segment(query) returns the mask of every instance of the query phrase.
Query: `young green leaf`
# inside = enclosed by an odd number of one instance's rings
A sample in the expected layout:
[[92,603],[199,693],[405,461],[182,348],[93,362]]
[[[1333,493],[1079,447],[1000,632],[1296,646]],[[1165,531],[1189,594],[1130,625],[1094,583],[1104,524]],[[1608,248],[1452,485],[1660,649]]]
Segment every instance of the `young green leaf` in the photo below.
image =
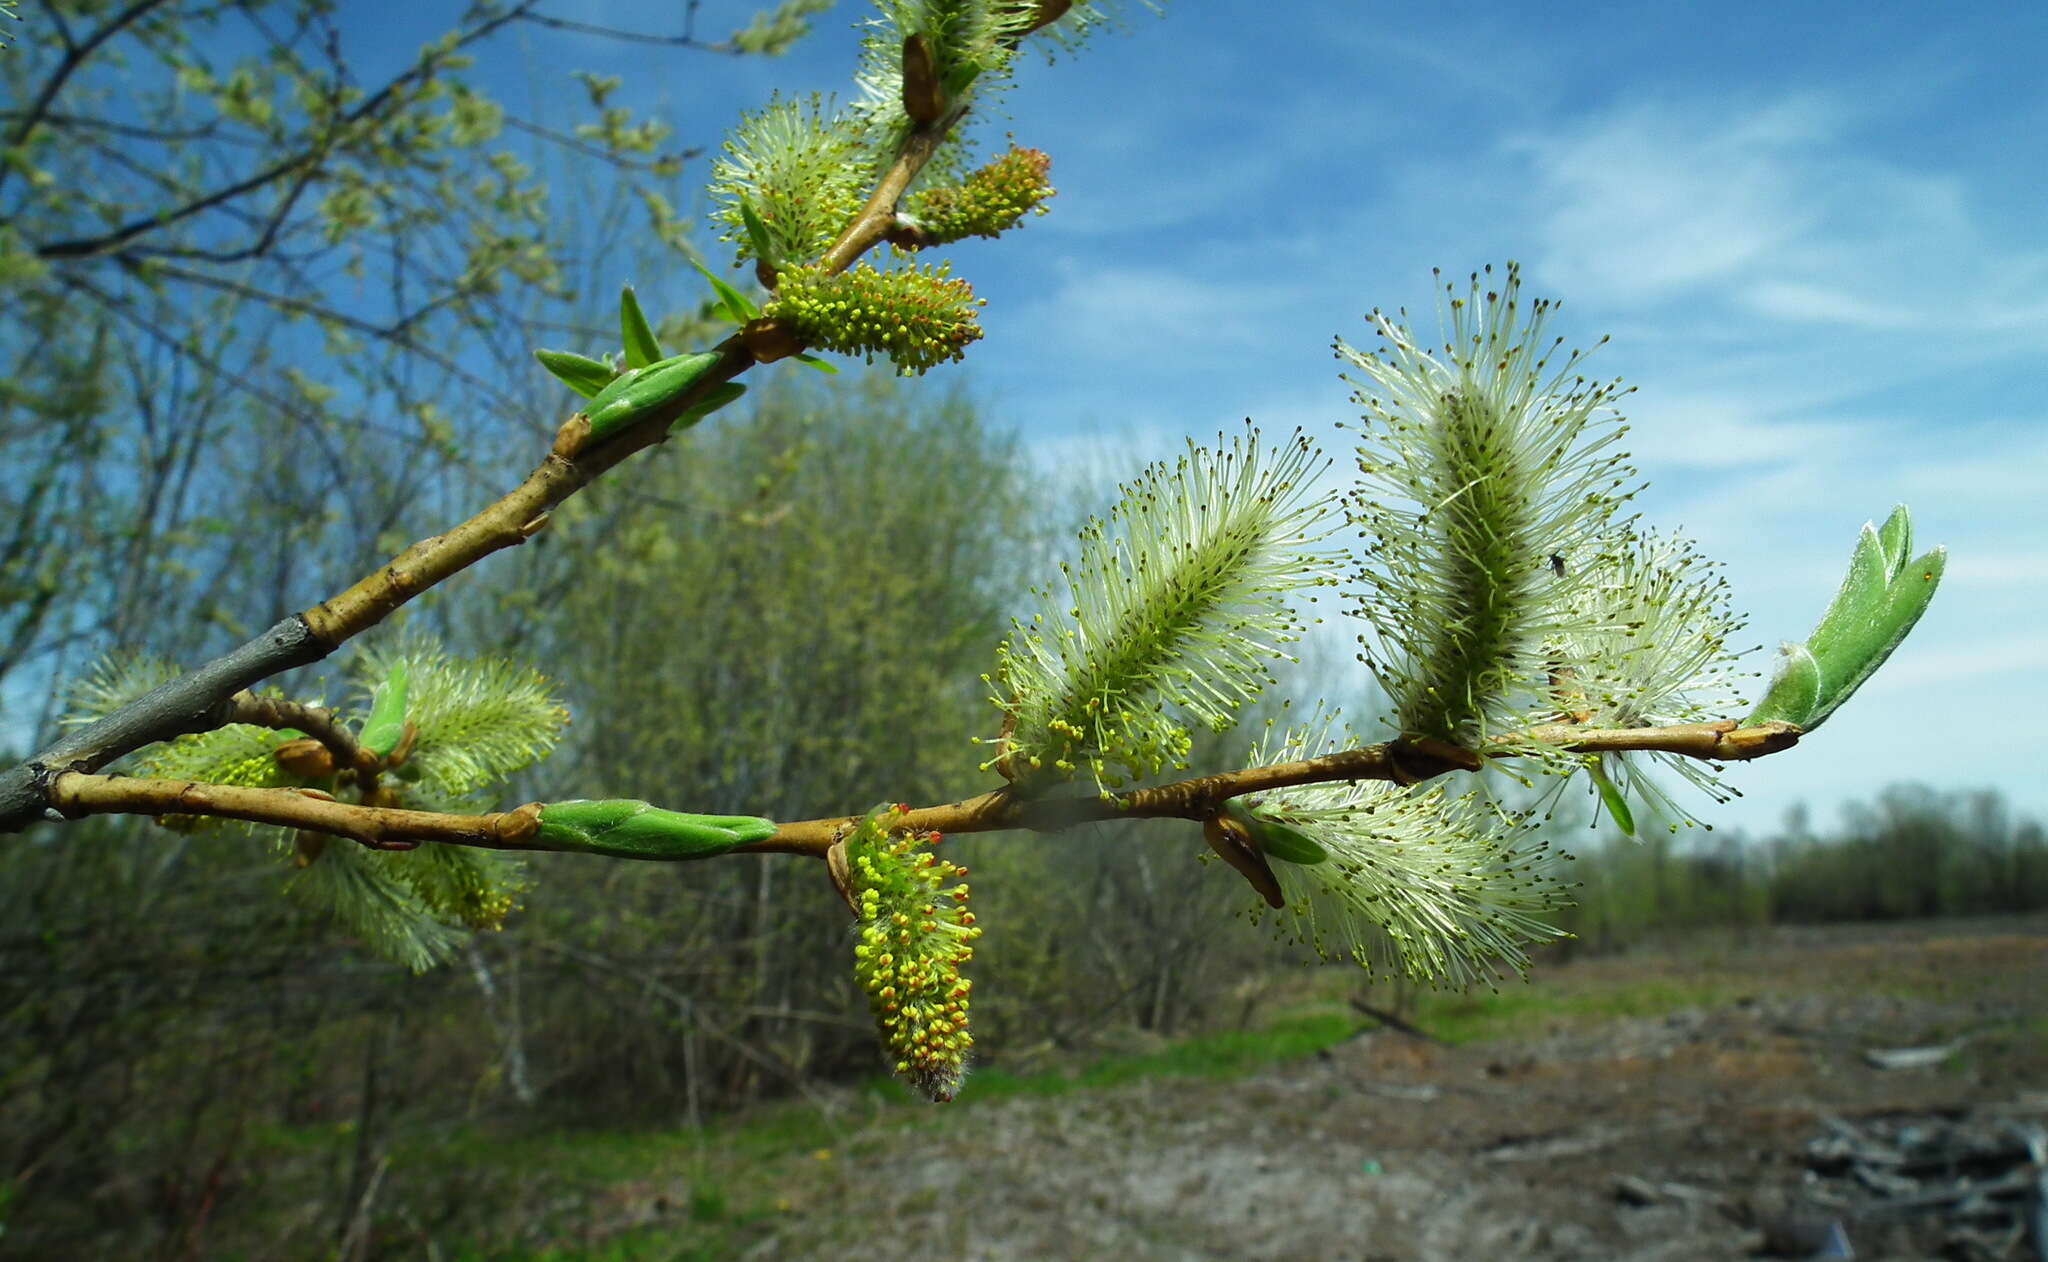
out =
[[409,674],[407,663],[402,659],[394,661],[385,680],[374,692],[370,711],[358,739],[364,748],[381,757],[389,754],[403,739],[406,714]]
[[692,388],[721,361],[722,356],[715,351],[679,355],[630,372],[620,378],[586,405],[582,412],[589,421],[591,440],[598,440],[616,431],[649,412],[673,401]]
[[1265,854],[1292,864],[1307,866],[1325,862],[1330,855],[1323,846],[1301,829],[1260,815],[1255,808],[1236,798],[1223,804],[1223,813],[1242,825],[1257,842]]
[[789,358],[828,375],[835,375],[839,374],[839,368],[831,362],[808,353],[800,352]]
[[1879,536],[1886,558],[1888,576],[1895,578],[1911,554],[1912,533],[1909,511],[1905,505],[1897,505],[1879,531]]
[[1781,649],[1782,660],[1767,693],[1744,723],[1751,726],[1774,721],[1786,722],[1805,727],[1819,700],[1821,681],[1819,666],[1805,645],[1787,642]]
[[1807,640],[1807,645],[1822,666],[1823,679],[1830,679],[1836,674],[1829,669],[1830,662],[1845,641],[1856,639],[1880,614],[1885,604],[1891,575],[1882,543],[1874,526],[1866,523],[1860,532],[1848,572],[1831,604]]
[[610,364],[578,354],[538,349],[533,354],[545,369],[575,392],[586,398],[595,396],[611,383],[617,374]]
[[363,654],[356,669],[367,679],[385,681],[402,666],[407,674],[406,715],[416,732],[414,745],[397,778],[407,783],[406,804],[415,808],[448,811],[487,809],[477,795],[497,792],[504,779],[547,756],[569,718],[546,679],[532,670],[501,659],[454,659],[431,640],[409,635]]
[[1802,650],[1787,649],[1788,661],[1750,721],[1780,719],[1813,731],[1863,684],[1901,643],[1928,605],[1945,569],[1946,549],[1936,548],[1909,563],[1905,558],[1912,541],[1909,510],[1900,505],[1881,528],[1868,524],[1863,527],[1846,578]]
[[692,260],[692,265],[705,277],[719,297],[719,314],[734,324],[743,324],[760,315],[760,308],[744,295],[699,262]]
[[1836,638],[1828,645],[1825,657],[1817,647],[1815,652],[1824,685],[1823,693],[1804,728],[1813,730],[1847,700],[1876,671],[1904,639],[1927,608],[1945,570],[1946,550],[1938,547],[1899,570],[1886,589],[1882,602],[1872,611],[1867,621],[1836,626]]
[[702,401],[688,410],[670,426],[670,434],[679,433],[695,425],[714,412],[735,401],[746,393],[746,385],[728,382],[713,388]]
[[620,302],[620,324],[622,345],[628,367],[637,369],[647,367],[663,358],[660,348],[638,303],[632,285],[622,287]]
[[763,840],[775,833],[775,823],[761,817],[700,815],[665,810],[639,800],[615,799],[607,800],[574,800],[543,805],[540,818],[539,838],[560,849],[625,858],[657,860],[691,860],[713,857],[747,842]]
[[1626,836],[1635,837],[1636,829],[1632,811],[1625,796],[1603,769],[1597,757],[1588,761],[1588,772],[1602,802],[1619,829]]
[[738,203],[739,212],[756,258],[766,263],[769,267],[779,269],[781,261],[764,224],[748,198],[741,197]]

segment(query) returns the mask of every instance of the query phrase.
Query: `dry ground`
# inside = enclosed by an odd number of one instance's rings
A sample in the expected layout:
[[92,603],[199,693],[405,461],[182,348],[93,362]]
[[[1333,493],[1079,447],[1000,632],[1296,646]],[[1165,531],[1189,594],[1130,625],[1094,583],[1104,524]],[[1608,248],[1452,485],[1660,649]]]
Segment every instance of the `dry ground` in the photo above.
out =
[[[1043,1098],[1015,1097],[961,1110],[941,1125],[858,1134],[787,1187],[791,1211],[765,1223],[748,1256],[1166,1260],[1221,1259],[1713,1259],[1788,1255],[1805,1215],[1840,1219],[1858,1258],[2030,1257],[2030,1245],[1978,1223],[1964,1232],[1938,1214],[1870,1213],[1870,1192],[1808,1171],[1807,1146],[1835,1120],[1879,1128],[1906,1118],[1995,1129],[2006,1122],[2048,1126],[2048,920],[2038,919],[1774,931],[1715,947],[1553,966],[1538,977],[1534,994],[1583,997],[1669,986],[1716,1000],[1652,1018],[1573,1019],[1525,1036],[1444,1047],[1382,1029],[1311,1058],[1231,1082],[1178,1078]],[[1959,1053],[1935,1068],[1881,1071],[1864,1062],[1864,1050],[1940,1042],[1968,1036]]]

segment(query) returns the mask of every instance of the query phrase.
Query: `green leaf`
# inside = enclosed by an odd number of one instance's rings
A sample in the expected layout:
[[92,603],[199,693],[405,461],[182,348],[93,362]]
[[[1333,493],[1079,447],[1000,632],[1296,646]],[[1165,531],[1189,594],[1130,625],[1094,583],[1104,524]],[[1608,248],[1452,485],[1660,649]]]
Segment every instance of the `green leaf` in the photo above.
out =
[[411,805],[440,810],[488,809],[464,799],[500,784],[504,779],[544,758],[552,750],[569,718],[546,680],[530,669],[499,659],[460,659],[449,656],[436,642],[411,635],[381,650],[365,653],[360,668],[372,679],[388,676],[403,665],[408,678],[407,716],[418,734],[410,757],[399,776],[419,786],[408,798]]
[[1908,563],[1904,560],[1912,539],[1909,511],[1903,505],[1896,508],[1881,529],[1867,523],[1862,529],[1846,578],[1803,648],[1787,647],[1788,660],[1750,721],[1783,720],[1812,731],[1853,694],[1904,640],[1926,608],[1945,569],[1946,549],[1937,548]]
[[546,350],[535,350],[534,355],[546,370],[582,397],[589,398],[594,396],[610,383],[616,374],[609,364],[579,354]]
[[385,680],[374,692],[369,715],[358,738],[362,746],[380,757],[390,754],[403,738],[406,713],[409,671],[405,661],[400,660],[393,663]]
[[1885,662],[1925,612],[1945,570],[1946,549],[1937,548],[1903,567],[1888,587],[1884,599],[1865,622],[1840,626],[1825,658],[1815,651],[1825,689],[1805,727],[1811,731],[1847,700]]
[[1906,505],[1898,505],[1878,532],[1888,565],[1887,579],[1895,579],[1911,554],[1912,533],[1909,513]]
[[638,303],[632,285],[622,287],[620,302],[620,324],[622,344],[628,368],[642,368],[661,360],[663,356],[652,331]]
[[1329,851],[1304,829],[1268,817],[1247,804],[1244,799],[1231,799],[1222,803],[1221,814],[1240,825],[1255,842],[1259,850],[1268,856],[1301,866],[1311,866],[1328,861]]
[[601,439],[651,411],[678,399],[722,361],[717,351],[682,354],[627,373],[587,404],[583,414],[588,418],[591,439]]
[[656,860],[693,860],[713,857],[744,843],[770,838],[777,828],[772,821],[759,817],[698,815],[665,810],[639,800],[614,799],[610,800],[577,800],[546,804],[541,809],[539,838],[555,848],[617,857]]
[[1866,523],[1861,530],[1848,573],[1828,609],[1806,642],[1822,669],[1823,679],[1835,677],[1828,667],[1839,645],[1846,639],[1857,637],[1859,628],[1866,628],[1879,616],[1886,602],[1890,574],[1877,529]]
[[1804,728],[1818,701],[1821,684],[1819,667],[1810,651],[1802,644],[1787,643],[1782,648],[1782,661],[1764,698],[1744,722],[1749,726],[1775,721],[1789,722]]
[[837,366],[828,361],[805,352],[800,352],[790,357],[794,360],[819,371],[831,375],[837,375],[840,371]]
[[690,428],[714,412],[735,401],[746,393],[747,386],[727,381],[709,391],[704,399],[672,423],[669,432],[673,434]]
[[1251,815],[1249,819],[1249,830],[1258,841],[1262,850],[1271,857],[1302,866],[1311,866],[1328,861],[1328,851],[1303,829]]
[[1596,757],[1588,762],[1588,772],[1603,804],[1624,836],[1634,837],[1636,833],[1632,812],[1623,793],[1607,775]]
[[765,226],[748,198],[741,197],[738,208],[755,256],[773,268],[780,268],[781,264]]
[[942,78],[941,89],[944,99],[950,101],[959,101],[982,72],[982,67],[974,62],[969,61],[959,63],[950,69]]
[[748,298],[712,272],[701,263],[692,259],[692,264],[712,286],[719,297],[721,310],[717,313],[735,324],[743,324],[760,315],[760,309]]

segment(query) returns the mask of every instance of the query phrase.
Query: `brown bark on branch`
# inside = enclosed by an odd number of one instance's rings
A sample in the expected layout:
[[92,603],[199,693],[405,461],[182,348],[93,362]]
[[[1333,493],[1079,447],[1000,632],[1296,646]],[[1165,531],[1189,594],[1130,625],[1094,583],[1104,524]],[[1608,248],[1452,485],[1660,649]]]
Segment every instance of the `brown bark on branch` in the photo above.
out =
[[[1082,793],[1020,799],[1011,786],[943,805],[915,808],[891,822],[903,830],[963,833],[1010,830],[1057,831],[1087,823],[1138,818],[1208,819],[1230,798],[1306,784],[1365,779],[1411,784],[1454,770],[1475,771],[1483,764],[1482,755],[1434,741],[1386,742],[1307,759],[1223,773],[1107,796]],[[55,776],[49,802],[68,817],[112,813],[160,815],[181,814],[230,818],[340,836],[377,848],[405,848],[422,841],[524,851],[556,850],[537,837],[541,804],[533,803],[507,812],[469,816],[340,802],[315,790],[246,788],[185,781],[120,778],[69,772]],[[1802,733],[1793,724],[1773,723],[1745,729],[1730,721],[1663,728],[1588,730],[1560,727],[1537,728],[1515,742],[1501,741],[1498,756],[1513,756],[1513,746],[1535,735],[1572,752],[1666,752],[1714,760],[1747,760],[1790,748]],[[841,816],[782,824],[773,837],[734,850],[812,855],[821,858],[861,816]]]
[[359,744],[354,734],[328,709],[275,697],[262,697],[245,690],[230,697],[230,723],[245,723],[277,730],[293,729],[304,732],[330,752],[335,767],[354,770],[360,777],[374,778],[382,769],[383,760]]
[[377,849],[408,849],[427,841],[500,849],[546,849],[524,844],[538,831],[538,804],[479,817],[345,803],[314,790],[233,786],[174,780],[128,778],[68,772],[55,776],[50,793],[51,805],[70,819],[97,814],[190,815],[241,820],[339,836]]
[[[1396,741],[1341,751],[1315,758],[1213,775],[1109,796],[1087,795],[1018,799],[1009,787],[950,804],[912,809],[897,826],[914,831],[977,832],[1016,828],[1053,832],[1085,823],[1136,818],[1207,819],[1229,798],[1306,784],[1376,778],[1409,785],[1454,770],[1476,770],[1483,764],[1480,754],[1432,741]],[[1783,722],[1746,729],[1726,719],[1715,723],[1639,729],[1584,730],[1562,725],[1539,727],[1512,741],[1501,741],[1498,756],[1513,756],[1513,745],[1526,745],[1530,736],[1571,752],[1666,752],[1715,761],[1749,760],[1792,747],[1801,729]],[[844,816],[782,824],[774,837],[737,849],[821,855],[860,816]]]

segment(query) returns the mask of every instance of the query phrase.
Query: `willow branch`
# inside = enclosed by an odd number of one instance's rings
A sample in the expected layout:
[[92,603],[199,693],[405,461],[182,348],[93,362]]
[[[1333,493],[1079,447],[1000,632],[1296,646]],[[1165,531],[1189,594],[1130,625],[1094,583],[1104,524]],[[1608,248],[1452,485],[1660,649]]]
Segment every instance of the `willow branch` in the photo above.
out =
[[888,238],[897,226],[897,205],[910,182],[932,158],[966,110],[959,107],[937,122],[915,126],[904,141],[895,160],[877,183],[864,206],[819,262],[831,274],[843,272],[868,250]]
[[[1217,774],[1121,794],[1018,798],[1009,787],[946,805],[914,808],[891,825],[919,832],[963,833],[1016,829],[1056,831],[1082,824],[1136,818],[1179,818],[1198,821],[1208,818],[1229,798],[1308,784],[1373,778],[1408,785],[1454,770],[1476,771],[1482,764],[1482,754],[1433,741],[1395,741],[1345,750],[1315,758]],[[1484,757],[1512,757],[1533,739],[1573,753],[1662,752],[1715,761],[1746,761],[1791,748],[1802,732],[1789,723],[1771,723],[1748,729],[1726,720],[1714,723],[1631,729],[1586,729],[1552,724],[1493,742]],[[782,824],[773,837],[737,849],[821,855],[861,816],[843,816]]]
[[[373,848],[404,849],[428,841],[501,850],[590,852],[588,845],[554,845],[538,837],[542,804],[532,803],[509,811],[473,816],[347,803],[313,789],[258,788],[65,772],[53,776],[48,802],[68,819],[98,814],[186,815],[227,818],[340,836]],[[1087,794],[1018,798],[1011,786],[948,804],[915,808],[891,822],[907,830],[964,833],[1016,830],[1054,832],[1088,823],[1141,818],[1209,819],[1227,799],[1306,784],[1371,779],[1410,785],[1454,770],[1477,771],[1483,755],[1431,740],[1383,742],[1307,759],[1206,776],[1109,796]],[[1748,728],[1724,722],[1658,728],[1587,730],[1559,726],[1531,729],[1515,740],[1496,741],[1493,757],[1509,757],[1531,737],[1550,739],[1568,752],[1665,752],[1719,761],[1751,760],[1792,747],[1802,733],[1792,724],[1774,723]],[[791,853],[821,857],[861,816],[841,816],[783,824],[772,838],[734,848],[738,852]]]
[[[819,262],[829,273],[836,274],[851,266],[866,251],[904,230],[897,216],[898,203],[912,181],[966,115],[970,107],[963,103],[950,108],[939,118],[915,125],[904,139],[894,161],[875,186],[861,210]],[[1031,26],[1016,36],[1012,44],[1058,20],[1071,8],[1071,0],[1041,0]]]
[[377,624],[417,595],[493,553],[520,544],[545,527],[547,514],[598,476],[630,456],[665,439],[669,425],[716,387],[739,375],[755,363],[752,354],[733,339],[720,348],[722,359],[688,392],[597,443],[589,442],[587,422],[578,413],[560,429],[553,449],[519,486],[450,531],[415,542],[372,574],[300,614],[317,639],[334,647]]
[[51,805],[69,819],[100,814],[186,815],[232,819],[341,836],[376,849],[408,849],[425,840],[498,849],[522,849],[538,828],[538,805],[474,816],[345,803],[312,789],[254,788],[165,779],[139,779],[68,772],[55,776],[50,793]]
[[362,781],[373,779],[383,768],[384,760],[358,743],[354,734],[331,709],[275,697],[260,696],[245,690],[231,697],[228,722],[250,724],[277,730],[296,730],[304,733],[327,750],[335,767],[353,770]]

